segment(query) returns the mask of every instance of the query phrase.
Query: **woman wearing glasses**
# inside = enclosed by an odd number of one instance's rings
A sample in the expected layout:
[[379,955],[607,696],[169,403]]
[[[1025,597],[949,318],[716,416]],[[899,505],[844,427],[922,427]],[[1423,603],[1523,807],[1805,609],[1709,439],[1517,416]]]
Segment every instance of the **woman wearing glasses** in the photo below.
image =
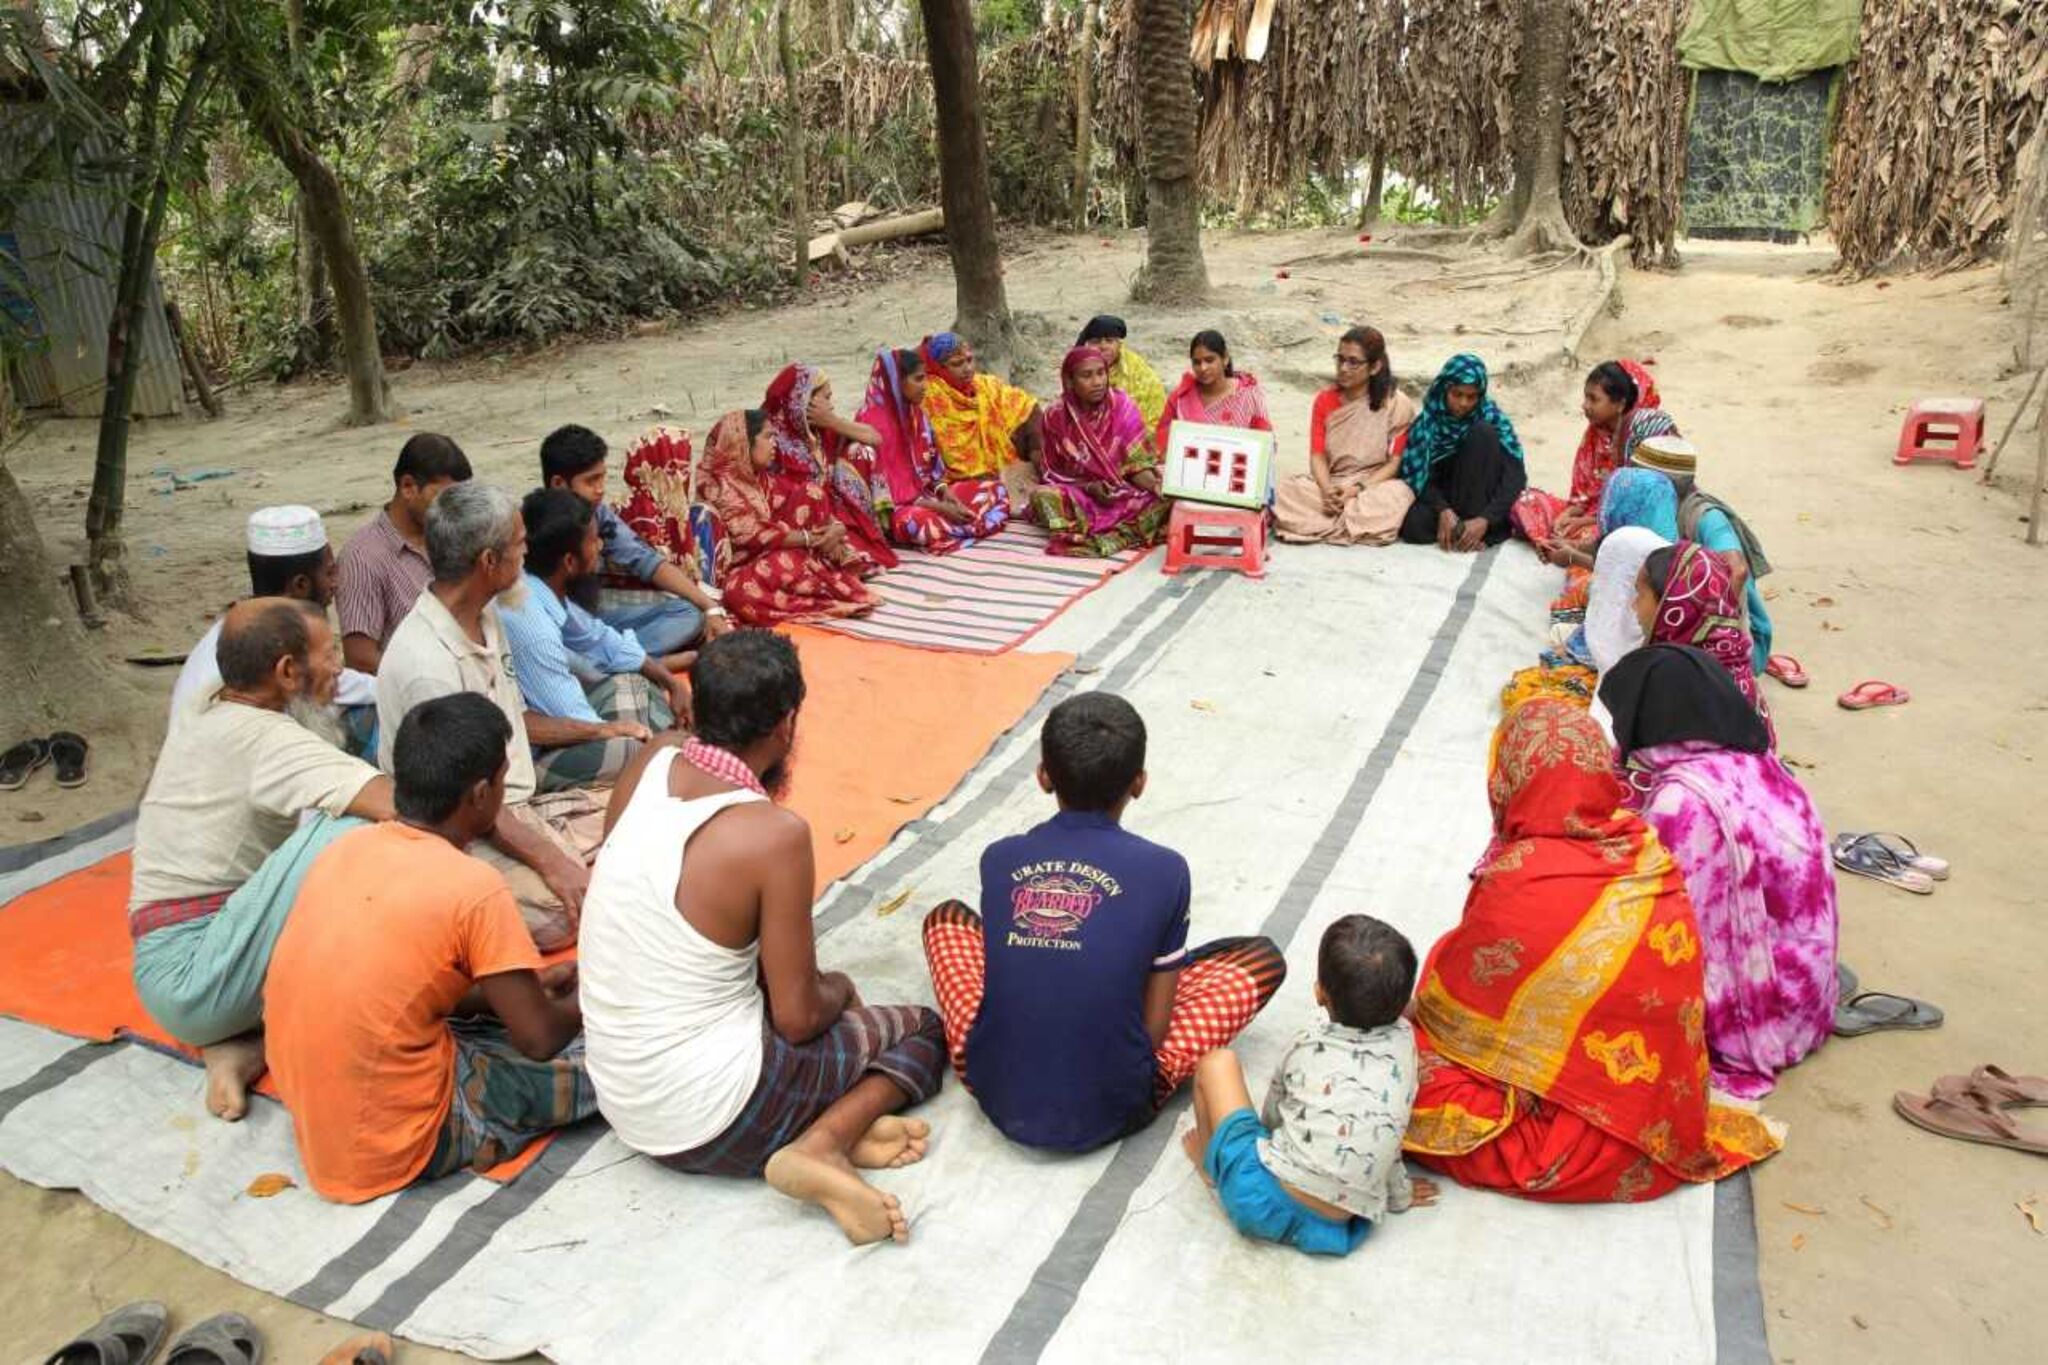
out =
[[1353,327],[1338,343],[1334,384],[1314,399],[1310,427],[1310,474],[1288,477],[1278,487],[1275,508],[1276,533],[1286,541],[1381,545],[1392,544],[1416,496],[1399,477],[1400,450],[1417,409],[1413,400],[1396,388],[1382,333],[1370,327]]

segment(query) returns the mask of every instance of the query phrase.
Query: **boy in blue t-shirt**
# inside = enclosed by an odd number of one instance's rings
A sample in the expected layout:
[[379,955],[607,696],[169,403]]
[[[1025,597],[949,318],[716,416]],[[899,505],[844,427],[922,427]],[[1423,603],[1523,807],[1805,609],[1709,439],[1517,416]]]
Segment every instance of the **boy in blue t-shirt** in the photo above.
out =
[[1002,1133],[1027,1147],[1086,1152],[1143,1127],[1208,1052],[1227,1045],[1262,1009],[1285,979],[1285,964],[1277,947],[1266,938],[1233,938],[1187,948],[1192,879],[1184,857],[1121,828],[1122,812],[1145,791],[1145,726],[1133,707],[1120,697],[1095,691],[1055,706],[1043,726],[1039,785],[1058,798],[1059,813],[1025,833],[997,841],[982,854],[980,914],[955,901],[938,906],[924,921],[925,948],[955,1069]]

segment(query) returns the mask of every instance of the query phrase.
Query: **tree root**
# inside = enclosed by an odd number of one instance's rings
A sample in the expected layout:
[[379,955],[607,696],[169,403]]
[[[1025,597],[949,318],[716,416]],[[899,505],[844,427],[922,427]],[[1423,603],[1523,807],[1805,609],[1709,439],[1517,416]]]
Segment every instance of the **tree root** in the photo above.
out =
[[1575,260],[1582,260],[1591,254],[1579,240],[1564,216],[1561,207],[1547,206],[1539,208],[1533,206],[1505,243],[1504,253],[1511,258],[1545,255],[1560,252],[1569,254]]

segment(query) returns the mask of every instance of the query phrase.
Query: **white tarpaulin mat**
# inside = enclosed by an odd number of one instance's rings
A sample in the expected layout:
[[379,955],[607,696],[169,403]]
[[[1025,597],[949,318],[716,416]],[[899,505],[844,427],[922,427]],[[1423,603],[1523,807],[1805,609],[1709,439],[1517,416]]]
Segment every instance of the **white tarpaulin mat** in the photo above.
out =
[[[1440,1207],[1391,1219],[1351,1258],[1322,1260],[1238,1238],[1179,1148],[1185,1104],[1122,1145],[1082,1158],[1035,1155],[1006,1144],[956,1085],[920,1112],[936,1129],[927,1161],[874,1179],[901,1197],[913,1224],[910,1245],[850,1249],[827,1219],[752,1182],[682,1176],[635,1156],[594,1123],[564,1135],[527,1174],[505,1186],[463,1175],[350,1209],[326,1204],[301,1187],[263,1201],[242,1193],[259,1173],[300,1173],[286,1114],[268,1102],[235,1127],[205,1117],[198,1070],[133,1045],[92,1045],[0,1020],[0,1163],[29,1182],[78,1189],[139,1227],[244,1280],[317,1310],[491,1358],[538,1350],[561,1362],[712,1360],[1094,1361],[1223,1359],[1691,1362],[1762,1359],[1744,1183],[1713,1190],[1692,1188],[1650,1205],[1559,1208],[1449,1188]],[[1280,549],[1263,583],[1218,573],[1167,578],[1142,565],[1076,606],[1038,641],[1082,657],[944,802],[820,903],[821,962],[850,972],[869,1001],[930,1001],[918,934],[922,909],[954,895],[973,902],[979,850],[1051,812],[1034,779],[1037,721],[1063,695],[1103,687],[1133,699],[1150,727],[1150,787],[1126,823],[1187,855],[1194,870],[1194,938],[1265,932],[1287,950],[1290,981],[1239,1043],[1256,1095],[1287,1039],[1309,1019],[1318,936],[1333,917],[1364,910],[1403,928],[1422,953],[1456,919],[1489,823],[1482,776],[1501,683],[1532,658],[1556,575],[1513,547],[1473,558],[1422,550]],[[877,909],[907,890],[907,907],[885,917]]]

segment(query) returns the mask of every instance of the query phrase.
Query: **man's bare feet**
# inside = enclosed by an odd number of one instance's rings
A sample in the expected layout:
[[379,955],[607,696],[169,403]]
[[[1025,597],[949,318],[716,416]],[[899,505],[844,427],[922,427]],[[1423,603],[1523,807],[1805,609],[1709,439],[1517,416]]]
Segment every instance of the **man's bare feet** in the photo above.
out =
[[849,1155],[854,1167],[868,1169],[894,1169],[914,1164],[925,1156],[930,1125],[923,1120],[890,1115],[877,1119],[854,1145]]
[[852,1243],[862,1245],[886,1240],[907,1243],[909,1226],[897,1199],[863,1182],[846,1156],[832,1149],[806,1148],[803,1138],[775,1152],[763,1172],[768,1185],[789,1197],[818,1205],[831,1216]]
[[231,1122],[240,1121],[248,1110],[248,1090],[267,1068],[261,1034],[247,1034],[202,1048],[201,1053],[206,1072],[206,1104],[209,1111],[219,1118]]

